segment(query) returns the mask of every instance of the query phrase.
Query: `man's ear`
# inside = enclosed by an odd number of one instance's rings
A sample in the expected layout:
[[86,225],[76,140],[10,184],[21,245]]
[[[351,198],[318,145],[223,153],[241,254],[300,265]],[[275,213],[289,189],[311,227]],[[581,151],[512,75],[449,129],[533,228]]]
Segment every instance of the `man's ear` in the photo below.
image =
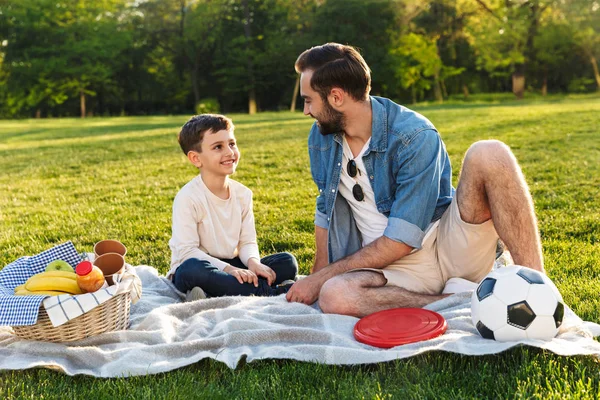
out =
[[200,159],[199,154],[195,151],[190,151],[187,153],[187,157],[190,162],[195,166],[198,168],[200,168],[202,167],[202,163]]
[[329,94],[328,99],[330,103],[331,106],[338,108],[342,106],[346,100],[347,95],[342,89],[334,87],[335,88],[332,88]]

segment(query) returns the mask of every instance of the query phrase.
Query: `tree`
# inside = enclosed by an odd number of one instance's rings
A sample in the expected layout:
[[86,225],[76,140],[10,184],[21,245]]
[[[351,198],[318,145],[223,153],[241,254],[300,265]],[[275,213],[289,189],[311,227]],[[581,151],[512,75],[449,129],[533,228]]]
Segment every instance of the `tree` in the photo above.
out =
[[541,28],[540,32],[534,41],[534,46],[536,54],[537,69],[541,71],[541,89],[542,95],[546,95],[548,91],[548,81],[553,82],[556,87],[562,83],[566,86],[565,77],[569,78],[568,69],[568,63],[571,58],[572,49],[576,47],[574,39],[574,34],[570,26],[556,19],[552,19],[545,22]]
[[561,3],[561,11],[564,13],[565,19],[574,31],[575,41],[579,49],[583,54],[591,66],[596,84],[596,89],[600,92],[600,74],[598,66],[598,57],[600,57],[600,2],[596,1],[566,0]]
[[502,75],[508,72],[512,77],[513,92],[518,99],[523,98],[526,80],[525,74],[527,64],[535,62],[535,55],[534,41],[538,31],[541,17],[545,10],[553,4],[555,0],[492,0],[488,2],[484,0],[476,0],[487,19],[481,19],[476,23],[470,24],[472,42],[476,47],[480,57],[478,61],[479,65],[494,75]]
[[49,0],[25,0],[18,3],[10,4],[1,11],[7,23],[6,28],[7,45],[5,52],[4,72],[8,77],[9,90],[14,94],[15,104],[19,108],[35,109],[35,115],[39,117],[43,110],[50,111],[55,107],[76,96],[80,99],[80,114],[83,118],[86,113],[86,95],[96,95],[95,87],[112,85],[112,66],[120,51],[127,43],[126,36],[118,29],[118,18],[121,2],[116,0],[105,0],[96,2],[92,5],[74,0],[59,3]]

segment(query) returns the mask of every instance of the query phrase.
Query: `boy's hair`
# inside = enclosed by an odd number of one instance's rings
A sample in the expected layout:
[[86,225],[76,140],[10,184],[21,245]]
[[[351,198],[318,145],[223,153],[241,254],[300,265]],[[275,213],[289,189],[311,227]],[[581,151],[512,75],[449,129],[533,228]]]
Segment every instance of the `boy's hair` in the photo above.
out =
[[209,131],[216,132],[223,130],[233,130],[234,126],[232,120],[220,114],[202,114],[191,117],[183,126],[178,135],[178,141],[183,152],[187,155],[189,151],[201,152],[201,145],[205,132]]
[[371,71],[367,64],[356,48],[336,43],[329,43],[313,47],[303,52],[298,58],[294,67],[299,74],[307,70],[313,70],[313,74],[310,82],[311,88],[319,93],[325,101],[332,88],[337,87],[343,89],[353,98],[358,101],[366,100],[371,87]]

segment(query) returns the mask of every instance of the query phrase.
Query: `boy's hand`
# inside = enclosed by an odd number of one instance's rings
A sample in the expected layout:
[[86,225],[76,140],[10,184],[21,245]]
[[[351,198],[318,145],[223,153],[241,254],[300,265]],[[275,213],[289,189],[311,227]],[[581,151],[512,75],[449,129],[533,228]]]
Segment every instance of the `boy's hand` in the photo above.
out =
[[241,285],[245,282],[249,283],[253,283],[255,287],[258,287],[258,277],[253,271],[242,269],[229,265],[222,270],[230,275],[234,276],[238,281]]
[[254,258],[250,258],[248,261],[248,269],[253,272],[258,276],[263,277],[267,280],[269,286],[272,285],[276,278],[276,273],[269,267],[263,264],[258,260]]

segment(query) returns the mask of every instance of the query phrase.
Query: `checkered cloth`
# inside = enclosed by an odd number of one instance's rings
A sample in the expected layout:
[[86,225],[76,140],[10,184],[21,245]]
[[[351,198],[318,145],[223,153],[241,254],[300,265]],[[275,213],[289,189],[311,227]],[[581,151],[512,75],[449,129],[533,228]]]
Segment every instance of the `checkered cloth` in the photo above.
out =
[[14,290],[16,287],[25,283],[28,278],[36,274],[44,271],[48,263],[57,260],[64,260],[74,268],[82,259],[82,256],[77,252],[72,242],[69,241],[31,257],[22,257],[3,268],[0,272],[0,326],[22,326],[35,324],[37,321],[40,305],[47,296],[43,295],[25,296],[14,296]]
[[56,296],[49,296],[43,301],[43,305],[53,326],[57,327],[87,312],[112,298],[116,293],[118,289],[116,284],[99,290],[93,293],[88,293],[74,296],[68,294]]

